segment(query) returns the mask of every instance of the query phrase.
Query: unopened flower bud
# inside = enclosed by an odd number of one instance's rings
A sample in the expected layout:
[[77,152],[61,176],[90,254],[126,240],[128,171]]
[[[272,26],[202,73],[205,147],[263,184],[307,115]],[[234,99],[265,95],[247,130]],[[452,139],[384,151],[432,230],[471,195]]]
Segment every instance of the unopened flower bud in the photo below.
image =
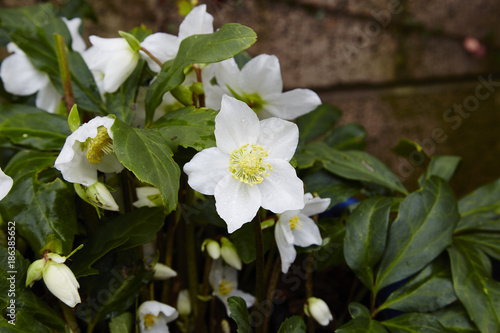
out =
[[191,313],[192,307],[191,309],[191,304],[189,292],[187,289],[182,289],[179,293],[177,301],[177,310],[179,314],[183,317],[187,317]]
[[116,211],[120,210],[106,185],[100,182],[96,182],[91,186],[87,187],[85,191],[89,201],[94,205],[98,207],[107,210]]
[[314,297],[309,297],[307,302],[304,306],[304,311],[307,316],[312,316],[319,324],[323,326],[327,326],[332,319],[333,321],[333,316],[330,311],[328,305],[322,299]]
[[42,279],[42,273],[45,265],[45,261],[44,259],[40,259],[35,261],[29,266],[27,271],[26,286],[32,287],[35,281]]
[[219,243],[211,239],[206,239],[202,244],[202,251],[206,250],[209,256],[214,260],[216,260],[220,258],[221,254],[221,249]]
[[173,270],[173,269],[165,265],[160,263],[156,263],[153,268],[154,272],[153,279],[158,280],[164,280],[177,276],[177,272]]
[[63,263],[58,263],[52,260],[48,260],[45,264],[43,271],[43,279],[50,292],[64,303],[70,307],[73,307],[81,301],[78,291],[79,285],[71,269]]
[[221,249],[221,255],[224,261],[229,265],[238,270],[241,270],[242,266],[242,263],[236,249],[231,241],[225,237],[222,237],[221,240],[222,244]]

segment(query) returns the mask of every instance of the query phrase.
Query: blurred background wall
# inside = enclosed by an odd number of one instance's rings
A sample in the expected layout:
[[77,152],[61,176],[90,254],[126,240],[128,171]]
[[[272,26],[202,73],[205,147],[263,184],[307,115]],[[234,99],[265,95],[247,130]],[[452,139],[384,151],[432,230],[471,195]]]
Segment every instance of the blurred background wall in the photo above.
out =
[[[253,56],[263,53],[276,54],[280,60],[285,89],[301,87],[314,89],[323,100],[340,108],[343,112],[341,123],[358,122],[368,130],[367,150],[385,163],[413,190],[416,186],[416,180],[422,171],[420,159],[415,155],[410,161],[395,155],[391,150],[403,137],[420,143],[428,155],[459,155],[464,159],[461,168],[451,182],[459,197],[479,186],[500,177],[500,1],[496,0],[298,0],[200,0],[214,17],[216,29],[229,21],[251,26],[258,33],[258,42],[247,51]],[[99,19],[97,23],[89,21],[85,23],[85,35],[94,34],[104,37],[118,37],[117,30],[125,31],[142,24],[156,32],[161,31],[175,34],[182,19],[178,14],[175,0],[89,0]],[[0,0],[3,8],[32,4],[37,0]]]

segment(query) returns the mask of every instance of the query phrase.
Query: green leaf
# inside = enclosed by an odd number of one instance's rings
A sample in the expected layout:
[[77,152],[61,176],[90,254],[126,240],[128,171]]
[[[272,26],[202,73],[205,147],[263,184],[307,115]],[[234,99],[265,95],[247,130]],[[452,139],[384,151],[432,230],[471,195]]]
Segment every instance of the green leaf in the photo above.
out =
[[215,146],[215,138],[214,134],[215,126],[215,117],[218,112],[210,109],[199,109],[192,107],[186,107],[169,113],[157,120],[152,126],[152,128],[159,128],[161,133],[167,140],[172,150],[176,151],[179,145],[185,148],[193,148],[199,151],[211,147]]
[[419,180],[420,185],[422,185],[424,181],[432,176],[437,176],[447,181],[449,181],[455,172],[461,162],[461,158],[457,156],[436,156],[432,157],[430,163],[426,172]]
[[117,249],[123,250],[144,244],[154,239],[156,233],[160,230],[164,223],[165,216],[161,208],[157,207],[151,208],[144,207],[131,212],[117,217],[110,221],[104,223],[96,230],[85,244],[83,248],[74,254],[72,258],[73,262],[72,267],[75,276],[84,276],[97,273],[90,266],[112,250]]
[[[462,234],[464,235],[456,234],[453,239],[462,240],[480,249],[490,256],[500,261],[500,248],[499,235],[498,230],[494,231],[490,230],[479,230],[469,233]],[[494,221],[497,228],[498,228],[500,224],[500,220]],[[492,223],[488,224],[491,225]]]
[[[50,333],[55,331],[60,332],[64,332],[65,324],[58,313],[36,296],[31,290],[25,286],[26,274],[30,261],[23,258],[21,254],[10,247],[0,246],[0,259],[3,264],[0,267],[0,289],[2,292],[0,295],[0,308],[5,319],[0,320],[0,332],[21,332],[19,333],[31,332]],[[12,319],[9,315],[12,310],[15,314],[15,325],[6,322]],[[10,303],[12,299],[15,303]],[[13,281],[14,286],[10,285]],[[9,224],[8,227],[13,225]]]
[[95,22],[98,20],[97,16],[92,6],[85,0],[68,0],[57,9],[57,15],[61,17],[65,17],[68,19],[72,19],[76,17],[87,18]]
[[379,322],[363,316],[360,316],[355,318],[343,325],[334,332],[339,333],[368,333],[366,332],[375,333],[386,333],[388,332]]
[[129,170],[133,172],[140,181],[151,184],[159,189],[166,212],[167,214],[177,207],[180,176],[180,169],[177,163],[172,159],[173,153],[169,147],[168,141],[156,130],[133,128],[116,119],[111,129],[113,134],[113,142],[114,150],[119,161]]
[[361,202],[346,220],[346,233],[344,245],[344,255],[347,263],[356,275],[365,286],[370,289],[373,287],[373,269],[380,259],[385,249],[390,209],[391,209],[391,199],[383,197],[373,197]]
[[10,192],[0,203],[0,213],[5,220],[16,221],[17,230],[20,236],[26,239],[36,254],[44,246],[48,236],[52,234],[63,242],[63,253],[69,253],[72,249],[73,238],[77,231],[77,224],[75,212],[74,193],[73,186],[56,177],[57,173],[53,167],[56,156],[50,153],[37,152],[25,150],[18,153],[11,159],[4,171],[14,179],[14,185]]
[[301,317],[297,316],[293,316],[291,317],[286,319],[280,326],[278,333],[306,333],[306,326],[304,322]]
[[477,189],[463,198],[458,203],[459,211],[462,218],[459,222],[457,227],[456,232],[460,232],[469,229],[491,230],[489,229],[494,226],[494,230],[499,230],[497,223],[490,224],[491,220],[500,220],[500,179],[497,180]]
[[371,318],[369,309],[363,305],[359,303],[355,302],[351,302],[348,307],[349,312],[352,318],[356,318],[360,317]]
[[125,312],[121,314],[110,319],[109,326],[110,333],[131,333],[132,331],[132,327],[133,317],[131,313],[129,312]]
[[396,154],[412,161],[418,161],[418,164],[424,166],[428,164],[430,160],[430,158],[419,144],[409,139],[404,138],[400,139],[396,146],[391,149]]
[[213,63],[228,59],[251,46],[256,40],[256,34],[252,29],[238,24],[230,23],[223,26],[218,30],[212,34],[194,35],[184,39],[181,43],[176,57],[173,61],[165,63],[162,70],[148,90],[146,101],[146,124],[151,124],[154,114],[154,110],[160,105],[163,95],[181,84],[185,79],[184,68],[190,65],[198,63]]
[[79,128],[81,124],[80,115],[79,117],[78,109],[76,104],[74,104],[69,113],[67,121],[68,121],[68,125],[71,131],[73,132]]
[[0,136],[8,137],[13,144],[22,146],[28,148],[42,150],[60,150],[64,144],[66,139],[71,133],[69,129],[66,117],[61,116],[49,113],[40,109],[39,112],[26,114],[26,113],[14,115],[5,119],[0,124]]
[[312,111],[296,119],[296,122],[299,128],[299,136],[301,141],[305,143],[324,135],[330,130],[341,117],[342,113],[339,109],[329,104],[322,104]]
[[154,273],[152,270],[146,270],[144,266],[136,264],[140,261],[137,249],[131,249],[128,253],[123,251],[108,257],[98,265],[99,275],[90,276],[80,279],[82,285],[81,290],[82,294],[87,294],[88,296],[76,309],[75,315],[80,319],[90,322],[89,326],[94,325],[103,320],[111,318],[126,311],[136,302],[141,290],[151,279]]
[[454,288],[459,299],[466,309],[471,319],[483,333],[496,332],[500,332],[500,283],[492,278],[491,263],[489,258],[472,244],[462,240],[455,239],[453,245],[448,248],[448,252],[450,257]]
[[429,333],[442,333],[446,332],[445,330],[439,322],[434,316],[430,314],[418,313],[406,313],[391,319],[382,322],[383,325],[388,328],[391,333],[420,333],[424,332]]
[[315,142],[308,145],[304,148],[305,153],[314,156],[315,160],[321,161],[325,169],[341,177],[353,180],[369,182],[407,195],[407,192],[397,177],[380,161],[368,153],[360,151],[340,151],[330,148],[323,142]]
[[109,114],[114,114],[119,119],[130,126],[136,112],[134,103],[136,98],[138,86],[141,84],[143,71],[146,63],[144,60],[139,60],[135,69],[115,93],[105,93],[106,100],[106,104]]
[[359,183],[346,181],[335,176],[328,172],[321,169],[317,170],[313,169],[307,176],[301,177],[305,185],[306,192],[315,193],[322,198],[330,198],[331,200],[329,208],[346,201],[360,192],[361,189]]
[[381,261],[376,280],[376,290],[410,276],[423,268],[440,254],[452,242],[452,233],[459,218],[456,201],[448,184],[440,178],[432,177],[425,182],[420,190],[407,196],[400,206],[398,216],[391,226],[389,232],[387,246]]
[[250,320],[250,316],[247,309],[246,302],[240,297],[236,296],[232,296],[227,299],[228,306],[230,311],[230,317],[234,319],[237,324],[238,329],[237,330],[238,333],[247,333],[252,332],[251,327]]
[[346,229],[345,225],[338,219],[332,219],[320,219],[319,222],[321,233],[323,241],[321,247],[315,251],[315,261],[317,264],[317,269],[320,271],[332,266],[345,265],[344,252],[343,253]]
[[118,31],[118,32],[122,38],[124,38],[132,49],[132,50],[136,52],[140,50],[141,49],[140,42],[134,35],[123,31]]
[[479,331],[472,321],[471,322],[467,312],[463,306],[459,303],[454,303],[443,310],[437,312],[433,314],[438,320],[441,324],[446,330],[446,332],[453,333],[479,333]]
[[366,131],[361,125],[354,123],[350,123],[334,128],[330,134],[323,140],[326,144],[335,149],[342,150],[363,150],[366,145],[365,136],[366,138]]
[[391,293],[387,299],[379,308],[379,310],[388,308],[398,310],[405,312],[428,312],[440,309],[453,302],[457,299],[453,287],[453,283],[451,277],[451,272],[447,261],[439,257],[426,267],[414,277],[398,289]]
[[[236,248],[241,260],[246,264],[253,262],[256,258],[255,239],[255,235],[252,222],[244,224],[241,228],[237,230],[230,235],[230,238],[233,244]],[[272,243],[274,240],[274,235],[270,232],[263,232],[264,253],[270,248]]]

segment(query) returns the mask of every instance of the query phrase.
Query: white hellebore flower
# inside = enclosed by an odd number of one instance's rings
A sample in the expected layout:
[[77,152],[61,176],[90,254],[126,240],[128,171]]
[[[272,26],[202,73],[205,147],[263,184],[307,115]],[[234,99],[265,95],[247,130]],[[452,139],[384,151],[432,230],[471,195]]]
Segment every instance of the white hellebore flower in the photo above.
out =
[[296,251],[294,245],[305,247],[312,245],[321,245],[322,241],[319,229],[315,222],[309,217],[324,212],[328,207],[330,203],[330,199],[315,198],[309,193],[304,194],[304,208],[301,210],[286,211],[280,215],[275,227],[275,237],[278,249],[280,254],[282,266],[282,272],[287,273],[290,266],[294,261],[296,257]]
[[[283,85],[278,57],[272,55],[262,54],[252,59],[240,70],[233,57],[220,63],[215,63],[206,68],[203,80],[205,91],[207,108],[219,109],[222,94],[227,94],[246,102],[258,115],[261,120],[271,117],[276,117],[287,120],[292,120],[313,110],[322,103],[316,92],[308,89],[299,89],[283,92]],[[216,78],[217,85],[211,85],[212,76]]]
[[333,320],[333,316],[329,309],[328,305],[322,299],[314,297],[310,297],[304,307],[304,312],[305,310],[306,315],[311,316],[322,326],[326,326]]
[[[4,84],[5,90],[10,93],[23,96],[31,95],[38,92],[35,102],[37,107],[52,113],[56,111],[62,99],[62,95],[55,89],[46,73],[39,70],[33,66],[28,57],[18,46],[11,42],[7,46],[8,52],[13,53],[3,60],[0,70],[0,76]],[[67,26],[72,38],[72,48],[74,51],[81,52],[85,49],[85,44],[81,36],[79,35],[78,30],[82,22],[80,18],[76,18],[69,20],[62,18]]]
[[[203,4],[192,9],[179,26],[179,32],[178,36],[165,33],[157,33],[147,36],[141,44],[141,46],[155,56],[159,61],[163,63],[174,58],[177,54],[181,41],[188,37],[197,34],[206,34],[213,33],[213,16],[206,12],[206,5]],[[160,66],[147,55],[141,51],[142,58],[147,61],[148,65],[153,72],[160,72]]]
[[123,169],[123,166],[118,160],[113,150],[113,135],[110,129],[114,122],[114,118],[108,117],[96,117],[81,126],[68,137],[60,153],[55,162],[55,168],[61,171],[64,179],[69,182],[81,184],[85,186],[91,186],[97,182],[97,175],[98,171],[109,173],[113,172],[118,173]]
[[42,274],[44,282],[50,292],[64,303],[70,307],[72,307],[81,302],[81,300],[78,292],[79,284],[70,268],[63,263],[67,259],[54,253],[50,253],[46,256],[50,259],[46,261]]
[[141,333],[162,333],[169,332],[167,324],[168,323],[178,318],[178,313],[175,308],[163,303],[158,302],[153,300],[154,301],[147,301],[141,304],[138,309],[139,323],[139,329]]
[[224,303],[229,317],[230,313],[227,301],[228,297],[236,296],[241,297],[245,302],[249,309],[255,302],[255,297],[249,294],[237,289],[238,285],[237,276],[237,270],[229,266],[224,266],[221,259],[214,260],[209,275],[209,281],[213,290],[213,294],[219,298]]
[[7,175],[0,169],[0,200],[2,200],[9,192],[13,185],[13,179]]
[[184,166],[184,170],[188,176],[188,184],[195,190],[206,195],[215,195],[217,213],[227,224],[229,234],[239,229],[243,224],[252,220],[260,207],[278,213],[294,209],[302,209],[304,205],[303,194],[303,183],[297,176],[295,170],[289,163],[294,154],[298,141],[298,127],[293,123],[277,118],[272,118],[260,121],[255,113],[244,103],[226,95],[222,99],[221,109],[215,120],[215,129],[216,147],[206,149],[196,154],[191,161]]
[[106,92],[112,93],[116,91],[134,70],[140,58],[139,52],[132,49],[126,39],[121,37],[115,38],[103,38],[96,36],[90,36],[89,39],[92,45],[90,48],[85,51],[82,55],[87,65],[92,72],[99,88]]

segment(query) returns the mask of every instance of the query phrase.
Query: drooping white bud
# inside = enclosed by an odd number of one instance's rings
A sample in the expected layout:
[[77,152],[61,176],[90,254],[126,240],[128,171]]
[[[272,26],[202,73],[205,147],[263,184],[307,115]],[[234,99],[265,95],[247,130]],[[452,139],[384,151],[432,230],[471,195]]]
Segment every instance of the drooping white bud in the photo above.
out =
[[312,316],[319,324],[323,326],[328,326],[329,322],[333,320],[333,316],[327,304],[322,299],[314,297],[309,297],[307,302],[304,306],[304,311],[308,316]]
[[81,300],[78,292],[79,284],[70,268],[63,263],[58,263],[49,259],[46,263],[42,273],[44,282],[51,293],[58,298],[64,303],[70,307],[72,307],[81,302]]
[[236,249],[231,241],[225,237],[222,237],[221,240],[222,244],[221,249],[221,255],[224,261],[229,265],[238,270],[241,270],[242,266],[242,263]]

